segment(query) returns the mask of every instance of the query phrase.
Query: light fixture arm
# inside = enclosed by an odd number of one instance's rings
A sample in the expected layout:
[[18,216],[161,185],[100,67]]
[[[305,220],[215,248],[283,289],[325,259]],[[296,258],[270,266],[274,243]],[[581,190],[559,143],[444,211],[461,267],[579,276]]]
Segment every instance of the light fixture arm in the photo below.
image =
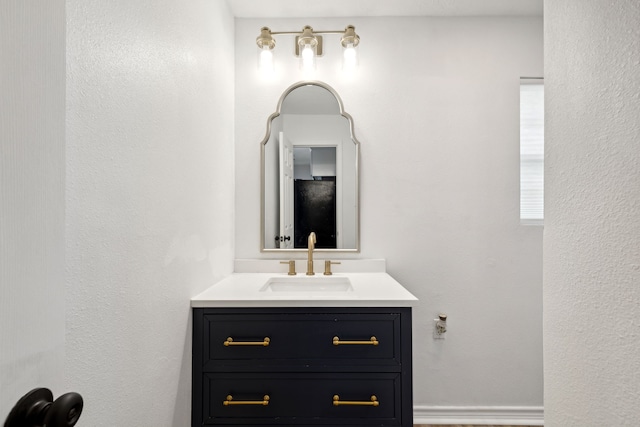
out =
[[[272,35],[300,35],[304,32],[304,28],[308,27],[312,28],[308,26],[305,26],[302,31],[284,31],[276,32],[270,31],[271,36]],[[344,34],[345,32],[344,30],[318,31],[312,29],[314,35],[315,34],[324,34],[322,35],[331,34]],[[264,27],[262,28],[266,28],[268,27]]]

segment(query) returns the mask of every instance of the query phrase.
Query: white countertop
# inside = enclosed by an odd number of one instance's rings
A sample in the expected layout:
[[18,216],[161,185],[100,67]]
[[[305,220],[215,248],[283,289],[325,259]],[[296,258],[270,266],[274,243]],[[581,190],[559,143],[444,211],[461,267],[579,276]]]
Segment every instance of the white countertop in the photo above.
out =
[[[361,272],[337,271],[331,276],[324,276],[321,270],[316,270],[316,276],[306,276],[303,269],[295,276],[287,276],[286,265],[278,266],[279,271],[285,270],[285,272],[240,272],[234,273],[215,284],[191,300],[191,307],[394,307],[409,307],[417,304],[418,299],[409,292],[393,278],[379,268],[366,268],[373,271]],[[325,279],[331,281],[349,282],[349,291],[334,290],[309,290]],[[267,282],[274,279],[281,281],[295,281],[293,290],[279,291],[275,292],[265,288]],[[346,270],[357,269],[357,262],[344,262],[334,268]],[[236,270],[250,271],[254,268],[239,268],[236,262]],[[279,260],[270,263],[279,265]],[[382,269],[384,271],[384,263],[382,259]]]

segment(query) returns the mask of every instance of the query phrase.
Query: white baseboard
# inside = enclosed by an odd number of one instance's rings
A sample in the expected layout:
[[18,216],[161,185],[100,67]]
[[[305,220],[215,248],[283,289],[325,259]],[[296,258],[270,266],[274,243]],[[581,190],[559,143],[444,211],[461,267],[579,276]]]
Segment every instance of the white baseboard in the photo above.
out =
[[492,407],[446,406],[414,406],[414,424],[443,424],[447,425],[454,424],[489,425],[512,425],[543,426],[544,422],[544,412],[543,407],[532,406],[530,407],[514,407],[508,406]]

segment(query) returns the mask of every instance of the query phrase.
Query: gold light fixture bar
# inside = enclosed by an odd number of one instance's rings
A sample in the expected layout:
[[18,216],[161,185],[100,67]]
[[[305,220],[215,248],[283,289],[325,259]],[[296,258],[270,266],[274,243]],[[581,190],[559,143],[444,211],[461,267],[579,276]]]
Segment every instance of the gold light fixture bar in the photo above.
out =
[[300,46],[310,42],[316,49],[316,54],[320,57],[323,53],[323,43],[321,34],[342,34],[341,43],[344,48],[351,43],[354,47],[359,44],[360,38],[355,32],[355,26],[349,25],[343,30],[329,30],[315,31],[312,27],[307,25],[300,31],[271,31],[269,27],[262,27],[260,35],[256,39],[256,43],[261,50],[267,47],[272,50],[275,46],[275,41],[273,36],[278,35],[296,35],[295,46],[295,52],[296,56],[300,56]]

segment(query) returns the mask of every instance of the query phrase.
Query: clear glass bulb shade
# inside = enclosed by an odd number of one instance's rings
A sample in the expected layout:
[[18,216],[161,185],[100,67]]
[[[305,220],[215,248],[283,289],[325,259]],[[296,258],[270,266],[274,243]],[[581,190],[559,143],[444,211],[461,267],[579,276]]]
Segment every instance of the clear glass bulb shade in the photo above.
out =
[[265,46],[261,49],[258,49],[258,65],[260,73],[266,75],[272,74],[274,71],[273,50],[268,47],[269,46]]
[[352,71],[356,69],[358,65],[358,58],[356,46],[350,43],[345,46],[343,50],[343,63],[342,63],[344,71]]
[[300,64],[302,69],[306,71],[314,70],[316,67],[316,56],[314,47],[310,44],[305,44],[302,48],[300,54]]

